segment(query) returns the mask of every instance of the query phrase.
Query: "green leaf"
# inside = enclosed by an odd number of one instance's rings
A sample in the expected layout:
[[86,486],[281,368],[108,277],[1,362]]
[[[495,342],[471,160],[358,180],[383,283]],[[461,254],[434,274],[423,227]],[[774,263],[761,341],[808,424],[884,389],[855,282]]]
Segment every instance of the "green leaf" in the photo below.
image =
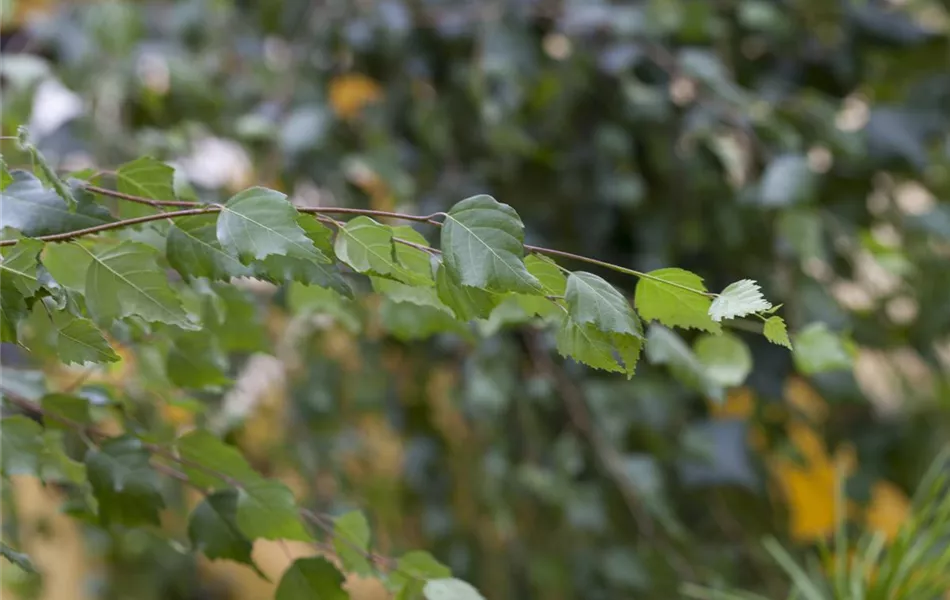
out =
[[75,211],[77,203],[76,199],[69,187],[63,182],[55,171],[35,145],[27,141],[26,129],[21,127],[18,133],[20,147],[31,155],[32,160],[34,164],[34,168],[40,172],[48,183],[52,186],[55,191],[66,203],[70,211]]
[[5,250],[0,257],[0,284],[6,289],[13,288],[23,296],[29,298],[39,289],[40,285],[37,275],[38,256],[44,245],[42,241],[25,238],[20,240],[11,248]]
[[478,590],[468,583],[459,579],[451,578],[444,579],[436,579],[428,581],[423,588],[423,592],[426,600],[485,600]]
[[259,538],[274,540],[279,539],[307,541],[312,541],[312,537],[303,525],[291,490],[279,482],[260,479],[243,485],[239,489],[237,515],[236,519],[241,532],[251,540]]
[[464,336],[471,335],[464,325],[448,313],[442,310],[431,307],[402,302],[394,302],[385,298],[380,308],[380,317],[383,327],[392,335],[402,341],[410,341],[424,339],[440,333],[453,333]]
[[664,268],[647,273],[648,277],[641,278],[637,285],[635,297],[636,306],[642,318],[648,321],[655,320],[669,327],[694,328],[716,333],[721,332],[721,326],[712,320],[708,314],[712,301],[710,297],[703,295],[706,290],[701,278],[697,275],[686,270],[675,268]]
[[282,193],[262,187],[253,187],[235,195],[225,204],[217,219],[217,238],[223,248],[239,258],[245,264],[274,255],[308,259],[329,263],[329,259],[317,250],[297,222],[297,212]]
[[26,572],[32,574],[36,574],[38,572],[29,555],[18,552],[3,542],[0,542],[0,555],[14,565]]
[[721,386],[709,377],[704,366],[681,337],[662,326],[654,325],[649,328],[646,346],[646,354],[651,363],[661,365],[667,365],[674,377],[687,386],[715,400],[722,402],[724,398],[724,392]]
[[206,430],[197,429],[187,433],[178,439],[176,444],[179,454],[184,461],[181,467],[193,483],[204,488],[222,489],[262,481],[262,477],[253,469],[237,448],[227,444]]
[[182,275],[186,280],[201,277],[211,280],[229,280],[233,277],[251,276],[252,271],[232,255],[224,251],[217,239],[216,228],[217,216],[212,214],[191,216],[176,220],[168,231],[166,245],[166,256],[170,265]]
[[375,572],[366,557],[369,553],[370,535],[370,527],[365,515],[359,511],[352,511],[334,519],[333,547],[345,570],[364,576],[372,576]]
[[440,579],[451,578],[451,570],[437,560],[430,554],[424,551],[410,551],[397,559],[397,568],[390,573],[389,581],[394,589],[398,590],[406,586],[418,586],[418,591],[420,596],[425,581],[433,579]]
[[794,338],[794,345],[793,358],[798,370],[805,374],[810,375],[839,370],[848,370],[852,368],[854,352],[853,344],[833,332],[823,323],[812,323],[800,331]]
[[614,372],[622,372],[633,377],[643,341],[637,337],[621,334],[604,332],[593,324],[578,323],[569,317],[564,317],[557,333],[557,350],[562,356],[570,358],[594,368]]
[[119,167],[116,173],[117,190],[122,193],[146,198],[154,200],[172,200],[176,198],[174,186],[174,168],[154,158],[146,156],[124,164]]
[[[45,411],[65,418],[83,426],[92,424],[89,408],[89,401],[84,398],[68,394],[56,393],[43,395],[41,405]],[[48,429],[72,430],[73,427],[48,418],[44,423]]]
[[40,461],[43,450],[42,439],[43,427],[28,417],[21,415],[16,415],[0,420],[0,448],[2,452],[0,456],[0,464],[4,475],[37,475]]
[[[203,323],[206,329],[214,334],[222,352],[249,352],[260,351],[268,348],[268,335],[254,300],[249,292],[229,284],[216,284],[212,286],[221,310],[213,316],[208,314]],[[209,304],[213,303],[209,296]]]
[[348,600],[349,594],[343,589],[344,577],[330,562],[321,557],[298,558],[283,575],[276,591],[275,600]]
[[763,332],[767,340],[774,344],[784,346],[791,350],[792,346],[787,331],[786,325],[783,318],[778,316],[773,316],[765,320]]
[[720,385],[729,387],[741,385],[751,371],[753,364],[752,356],[746,344],[738,337],[730,333],[725,333],[718,335],[704,334],[695,341],[693,349],[697,357],[704,367],[709,378]]
[[352,290],[335,264],[327,264],[309,259],[304,259],[292,256],[274,256],[252,263],[253,276],[279,285],[288,282],[298,282],[332,289],[344,296],[352,296]]
[[333,290],[314,286],[307,286],[296,283],[291,285],[288,294],[288,304],[293,313],[318,314],[328,315],[355,335],[362,329],[362,318],[354,302]]
[[428,248],[429,244],[426,238],[409,226],[396,226],[391,228],[395,240],[394,250],[397,263],[402,267],[396,275],[401,280],[407,284],[415,286],[435,286],[432,269],[432,257],[431,253],[398,241],[399,240],[407,241],[420,246]]
[[189,329],[195,328],[182,308],[180,300],[169,285],[165,275],[155,262],[156,252],[152,247],[136,242],[126,241],[117,246],[109,248],[94,256],[86,277],[85,291],[87,306],[94,319],[104,326],[111,325],[115,320],[134,315],[148,322],[161,322]]
[[239,529],[236,520],[238,501],[238,491],[231,489],[214,492],[207,496],[192,512],[188,526],[188,537],[195,550],[203,553],[210,559],[227,559],[252,566],[256,569],[251,554],[253,546],[251,540],[244,536]]
[[8,289],[3,285],[2,278],[0,278],[0,342],[5,342],[16,343],[19,341],[18,330],[18,325],[23,319],[29,315],[28,306],[24,297],[15,289],[11,285]]
[[715,299],[709,309],[709,316],[717,323],[723,319],[729,319],[767,310],[773,306],[763,296],[757,283],[752,280],[745,279],[733,283],[726,287]]
[[105,338],[102,332],[88,319],[74,316],[66,311],[57,311],[52,313],[52,321],[57,334],[57,340],[58,356],[60,361],[66,364],[108,363],[119,361],[120,357],[116,354]]
[[93,260],[93,256],[77,243],[46,243],[41,259],[43,265],[60,286],[84,295],[87,272]]
[[54,191],[47,188],[32,174],[22,171],[14,171],[13,182],[7,185],[0,193],[0,229],[8,227],[18,230],[23,236],[36,237],[73,231],[107,223],[114,220],[103,206],[90,202],[79,202],[75,212],[71,212],[65,200]]
[[99,447],[89,450],[85,459],[88,477],[98,504],[100,521],[105,525],[112,524],[130,526],[145,524],[159,525],[159,510],[164,507],[157,475],[149,464],[149,454],[138,439],[130,437],[109,439]]
[[180,387],[197,389],[216,388],[229,383],[231,379],[225,374],[228,367],[227,358],[221,351],[214,336],[208,335],[207,331],[188,331],[177,335],[167,357],[166,370],[172,383]]
[[9,184],[13,182],[13,178],[8,170],[7,166],[5,161],[0,156],[0,191],[6,188]]
[[568,277],[565,295],[570,317],[574,322],[584,325],[589,324],[606,333],[613,333],[642,339],[642,330],[638,318],[623,295],[607,282],[598,276],[584,272],[575,272]]
[[551,258],[537,254],[530,254],[525,259],[525,264],[529,272],[537,278],[542,285],[545,294],[557,296],[565,296],[567,285],[567,279],[562,269]]
[[524,262],[524,227],[515,209],[486,195],[478,195],[459,202],[448,212],[441,234],[441,245],[445,264],[454,280],[462,285],[499,293],[512,292],[539,294],[543,292],[541,284],[527,269]]
[[46,429],[43,434],[42,442],[43,446],[43,452],[40,464],[39,476],[42,481],[48,482],[71,483],[77,485],[82,485],[87,481],[86,466],[82,463],[74,460],[67,455],[64,448],[64,431]]
[[360,216],[350,221],[338,232],[334,248],[338,258],[357,272],[382,276],[390,276],[400,270],[396,260],[392,229],[366,216]]
[[429,306],[449,313],[450,308],[443,303],[434,287],[409,285],[393,279],[371,276],[370,278],[374,291],[385,296],[394,302],[406,302],[422,306]]
[[436,276],[436,289],[439,300],[452,310],[457,318],[464,321],[480,318],[488,318],[492,311],[497,305],[500,300],[500,296],[478,288],[463,286],[453,279],[444,264],[440,264]]

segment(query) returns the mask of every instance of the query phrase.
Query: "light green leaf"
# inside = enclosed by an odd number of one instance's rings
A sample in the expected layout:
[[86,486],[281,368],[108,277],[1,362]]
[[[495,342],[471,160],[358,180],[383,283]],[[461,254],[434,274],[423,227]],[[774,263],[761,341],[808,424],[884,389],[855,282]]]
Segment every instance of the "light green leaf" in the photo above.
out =
[[464,321],[480,318],[487,318],[500,300],[500,296],[478,288],[463,286],[453,280],[448,270],[444,264],[440,264],[436,276],[436,291],[441,302],[452,310],[457,318]]
[[78,243],[47,243],[43,251],[41,261],[43,265],[60,286],[84,295],[87,272],[93,260],[93,256],[81,247]]
[[188,331],[177,335],[167,357],[166,370],[172,383],[180,387],[199,389],[216,388],[231,382],[226,373],[228,366],[227,358],[217,344],[217,340],[206,331]]
[[733,283],[726,287],[715,299],[709,309],[709,316],[716,322],[726,319],[735,318],[770,309],[772,305],[763,296],[757,283],[752,280],[745,279]]
[[423,592],[426,600],[485,600],[478,590],[468,583],[459,579],[451,578],[444,579],[436,579],[428,581],[423,588]]
[[449,211],[442,229],[441,240],[444,262],[454,280],[462,285],[499,293],[514,292],[542,294],[542,286],[535,276],[528,272],[524,262],[524,230],[522,221],[514,209],[486,195],[478,195],[459,202]]
[[298,558],[283,575],[276,592],[275,600],[349,600],[349,594],[343,589],[344,577],[330,562],[321,557]]
[[149,322],[161,322],[178,326],[187,329],[194,329],[195,325],[189,321],[179,299],[170,286],[165,275],[155,262],[156,252],[152,247],[136,242],[126,241],[117,246],[108,248],[94,256],[86,277],[85,291],[87,306],[90,313],[97,322],[106,326],[118,319],[133,315]]
[[66,364],[108,363],[120,360],[99,329],[88,319],[74,316],[66,311],[52,312],[52,322],[57,334],[58,359]]
[[718,335],[703,334],[694,343],[693,349],[697,357],[704,367],[709,378],[720,385],[728,387],[741,385],[751,371],[753,364],[752,356],[746,344],[738,337],[730,333],[725,333]]
[[0,419],[0,448],[2,452],[0,456],[0,464],[4,475],[37,475],[43,450],[42,439],[43,426],[27,417],[20,414]]
[[337,257],[357,272],[389,277],[400,270],[396,260],[392,229],[366,216],[360,216],[350,221],[338,232],[334,247]]
[[180,456],[184,461],[181,467],[193,483],[204,488],[223,489],[264,480],[251,466],[237,448],[227,444],[205,429],[195,429],[179,438],[176,445]]
[[120,166],[116,173],[116,179],[118,191],[127,194],[155,200],[172,200],[176,198],[174,187],[174,168],[152,157],[144,156]]
[[260,479],[243,485],[238,491],[238,502],[236,520],[240,530],[246,537],[253,540],[259,538],[275,540],[281,539],[311,542],[312,538],[302,523],[292,492],[287,486],[279,482]]
[[787,331],[786,325],[782,317],[776,316],[772,316],[765,321],[763,332],[767,340],[775,344],[783,346],[791,350],[792,346]]
[[146,524],[159,525],[159,510],[165,506],[160,491],[160,485],[157,475],[149,463],[149,454],[138,439],[130,437],[122,437],[109,440],[88,452],[85,461],[88,477],[98,504],[100,521],[105,525],[112,524],[130,526]]
[[0,283],[6,290],[11,286],[24,297],[31,298],[40,286],[37,276],[38,255],[45,245],[42,241],[26,238],[20,240],[11,248],[5,249],[0,258]]
[[82,485],[87,481],[86,466],[82,463],[74,460],[67,455],[64,448],[64,431],[47,429],[42,436],[43,452],[40,464],[39,476],[42,481],[49,482],[71,483],[77,485]]
[[592,324],[578,323],[569,317],[564,317],[557,333],[557,350],[562,356],[573,359],[594,368],[614,372],[624,372],[630,377],[634,374],[642,343],[640,338],[628,335],[604,332]]
[[75,212],[71,212],[65,200],[54,191],[43,186],[42,182],[33,175],[24,171],[14,171],[13,182],[7,185],[0,193],[0,229],[10,227],[29,237],[38,237],[46,235],[68,232],[103,224],[114,220],[105,207],[91,202],[80,202],[76,208]]
[[655,320],[669,327],[695,328],[715,333],[721,332],[721,326],[711,319],[708,313],[712,302],[711,298],[703,294],[706,290],[701,278],[697,275],[686,270],[675,268],[665,268],[646,273],[650,277],[641,278],[637,285],[635,297],[636,306],[642,318],[648,321]]
[[429,306],[446,312],[450,310],[439,297],[436,288],[428,286],[413,286],[393,279],[371,276],[370,278],[374,291],[385,296],[395,302],[406,302],[422,306]]
[[557,296],[564,296],[566,291],[567,283],[567,279],[563,271],[554,260],[539,254],[530,254],[525,259],[525,264],[529,272],[537,278],[542,285],[545,294]]
[[365,576],[373,575],[375,571],[366,558],[369,552],[370,536],[370,527],[365,515],[359,511],[352,511],[334,519],[333,547],[345,570],[354,573]]
[[397,559],[397,569],[392,571],[389,578],[394,587],[398,589],[408,584],[421,580],[440,579],[451,578],[451,570],[426,551],[410,551]]
[[288,305],[294,313],[326,314],[342,325],[353,334],[359,333],[362,327],[362,318],[355,303],[331,289],[294,283],[288,291]]
[[316,249],[312,241],[297,223],[297,213],[284,194],[262,187],[253,187],[235,195],[225,204],[217,219],[217,237],[222,247],[232,254],[238,256],[244,264],[273,255],[287,256],[329,263],[329,259]]
[[209,495],[195,508],[190,517],[188,527],[188,537],[195,550],[203,553],[209,559],[227,559],[252,566],[256,569],[251,554],[253,543],[242,534],[238,527],[236,519],[238,500],[237,490],[228,489],[215,492]]
[[170,265],[180,273],[185,280],[202,277],[212,280],[229,280],[233,277],[250,276],[252,271],[232,255],[224,251],[217,239],[216,228],[217,216],[212,214],[196,215],[175,220],[174,224],[168,230],[166,245],[166,256]]
[[651,363],[659,365],[667,365],[674,377],[687,386],[719,402],[724,400],[724,392],[721,386],[709,377],[704,366],[681,337],[662,326],[654,325],[649,328],[646,346],[646,354]]
[[0,191],[6,188],[9,184],[13,182],[13,179],[8,169],[5,161],[0,156]]
[[409,226],[396,226],[391,228],[395,242],[394,249],[397,263],[403,268],[395,275],[408,285],[419,286],[435,286],[432,268],[432,258],[431,253],[398,241],[401,240],[424,247],[429,248],[428,240]]
[[811,323],[794,336],[794,345],[793,358],[798,370],[807,375],[811,375],[826,372],[851,369],[853,364],[854,348],[852,343],[833,332],[823,323]]
[[585,325],[589,324],[606,333],[611,333],[642,338],[642,330],[638,318],[623,295],[607,282],[598,276],[584,272],[574,272],[568,277],[565,295],[570,317],[576,323]]

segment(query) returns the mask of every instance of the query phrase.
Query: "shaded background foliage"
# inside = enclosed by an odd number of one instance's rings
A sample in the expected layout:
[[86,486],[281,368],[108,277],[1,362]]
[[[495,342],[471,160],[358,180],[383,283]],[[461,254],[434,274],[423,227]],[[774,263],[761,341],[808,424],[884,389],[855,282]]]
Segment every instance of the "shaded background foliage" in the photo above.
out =
[[[333,512],[361,506],[371,515],[378,552],[427,548],[491,598],[670,598],[683,580],[740,584],[777,597],[785,584],[760,551],[759,538],[771,532],[803,548],[831,533],[835,463],[846,470],[857,523],[890,531],[905,515],[906,495],[947,435],[950,275],[950,122],[950,5],[940,1],[697,0],[472,2],[445,0],[351,2],[186,0],[178,2],[3,2],[3,136],[28,123],[42,150],[63,168],[110,167],[148,153],[178,166],[181,189],[214,199],[257,182],[285,191],[301,204],[356,206],[428,214],[480,192],[515,206],[526,222],[527,241],[646,270],[677,265],[703,275],[710,290],[744,277],[755,278],[783,309],[801,356],[744,333],[755,363],[744,385],[730,387],[721,405],[658,365],[642,362],[632,382],[563,363],[546,334],[521,326],[519,315],[494,314],[476,338],[401,304],[386,303],[364,328],[354,311],[300,288],[214,287],[226,317],[214,337],[223,352],[210,360],[202,343],[126,347],[117,368],[80,372],[43,365],[4,347],[4,386],[74,388],[99,402],[120,404],[133,421],[159,435],[199,422],[229,436],[265,472],[282,478],[315,508]],[[169,510],[170,534],[118,534],[48,519],[25,494],[52,494],[25,484],[4,487],[5,538],[21,541],[45,569],[41,580],[6,567],[3,582],[20,597],[60,598],[71,580],[90,598],[251,598],[269,588],[251,570],[197,560],[175,534],[185,514]],[[259,543],[260,565],[274,580],[298,547]],[[853,340],[854,357],[822,329],[806,328],[817,321]],[[225,371],[231,384],[205,387],[203,368]],[[49,544],[73,548],[71,562],[49,563]],[[599,273],[629,293],[634,282]],[[4,141],[6,162],[25,161]],[[369,585],[353,595],[385,596]],[[195,500],[173,490],[183,508]]]

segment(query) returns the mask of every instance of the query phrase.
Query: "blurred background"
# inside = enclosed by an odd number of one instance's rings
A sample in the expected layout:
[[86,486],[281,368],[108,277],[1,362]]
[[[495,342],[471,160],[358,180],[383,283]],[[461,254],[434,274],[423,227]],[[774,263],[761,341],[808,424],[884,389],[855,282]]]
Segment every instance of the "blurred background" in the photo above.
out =
[[[740,329],[751,355],[724,371],[701,363],[690,374],[642,361],[633,380],[586,369],[558,357],[549,336],[526,325],[526,315],[498,310],[473,334],[412,305],[370,300],[358,310],[302,288],[280,289],[252,282],[215,290],[230,319],[217,333],[226,352],[213,360],[222,377],[209,386],[186,365],[165,369],[161,347],[121,348],[123,361],[107,369],[82,371],[43,363],[4,347],[4,381],[24,394],[73,389],[102,403],[119,402],[144,423],[180,429],[204,422],[239,445],[261,471],[286,481],[311,506],[329,512],[362,507],[374,525],[374,548],[383,555],[426,548],[491,599],[674,599],[683,581],[740,586],[780,599],[789,583],[760,545],[771,534],[794,552],[807,551],[834,531],[836,473],[843,473],[852,524],[892,535],[909,514],[909,498],[928,464],[950,437],[950,2],[946,0],[342,0],[2,1],[2,136],[26,124],[43,153],[64,170],[109,169],[145,153],[173,163],[182,193],[220,199],[255,183],[284,191],[300,204],[354,206],[427,215],[481,192],[513,206],[526,221],[527,241],[644,270],[676,265],[699,273],[713,291],[741,278],[755,278],[789,323],[797,354]],[[253,556],[270,583],[247,566],[201,559],[191,552],[183,532],[194,497],[180,489],[161,530],[115,533],[66,517],[63,491],[24,477],[3,488],[3,536],[32,557],[41,575],[2,565],[5,599],[248,600],[266,598],[291,559],[314,549],[258,540]],[[353,580],[354,599],[389,598],[380,585]],[[636,281],[597,271],[630,295]],[[4,140],[5,159],[12,167],[25,160]]]

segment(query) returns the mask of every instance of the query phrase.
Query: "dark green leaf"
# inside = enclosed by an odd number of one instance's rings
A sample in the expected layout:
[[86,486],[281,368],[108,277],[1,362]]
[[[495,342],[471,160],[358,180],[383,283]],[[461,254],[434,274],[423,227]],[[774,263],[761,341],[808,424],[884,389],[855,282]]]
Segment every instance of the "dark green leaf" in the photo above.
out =
[[344,569],[347,571],[366,576],[374,574],[374,570],[366,558],[369,552],[370,536],[370,527],[365,515],[359,511],[352,511],[334,519],[333,544],[335,552],[341,561]]
[[236,519],[238,499],[238,491],[229,489],[215,492],[207,496],[192,512],[188,526],[188,536],[195,550],[203,553],[210,559],[227,559],[254,566],[251,554],[253,542],[243,535],[238,527]]
[[349,594],[343,589],[344,577],[333,565],[324,558],[315,557],[297,559],[283,575],[276,592],[275,600],[348,600]]
[[260,187],[253,187],[233,196],[224,206],[217,219],[217,237],[222,247],[232,254],[238,256],[244,264],[274,255],[308,259],[328,263],[329,259],[317,250],[297,222],[297,213],[283,193]]
[[477,288],[463,286],[453,280],[444,264],[440,264],[436,275],[436,288],[439,300],[454,311],[457,318],[464,321],[480,318],[487,318],[500,300],[500,296]]
[[219,489],[232,487],[262,480],[261,476],[251,467],[238,449],[227,444],[206,430],[197,429],[183,435],[177,442],[177,448],[180,455],[185,461],[181,466],[192,482],[201,487]]
[[464,286],[478,288],[500,293],[515,292],[538,294],[542,292],[542,285],[527,269],[524,262],[524,227],[516,211],[508,205],[500,203],[490,196],[480,195],[459,202],[449,211],[442,229],[441,241],[444,263],[455,281]]
[[54,191],[43,186],[42,182],[33,175],[23,171],[14,171],[13,182],[7,185],[0,193],[0,229],[10,227],[19,231],[26,237],[36,237],[73,231],[107,223],[114,220],[104,207],[90,202],[80,202],[75,212],[71,212],[65,200]]
[[642,339],[642,330],[638,318],[623,295],[607,282],[598,276],[584,272],[574,272],[568,277],[565,295],[570,317],[574,322],[584,325],[589,324],[606,333],[613,333]]
[[592,324],[579,324],[569,317],[565,316],[557,332],[557,350],[563,356],[597,369],[615,372],[625,372],[630,378],[634,374],[643,341],[635,336],[604,332]]
[[4,475],[37,475],[43,449],[42,436],[43,428],[38,423],[23,415],[16,415],[0,420],[0,447],[2,451],[0,458],[0,464]]
[[58,284],[72,291],[84,294],[87,272],[93,261],[93,256],[77,243],[47,243],[43,251],[41,260],[43,265]]
[[64,424],[54,419],[44,419],[45,427],[53,429],[73,430],[76,424],[83,426],[90,425],[92,421],[89,409],[89,401],[84,398],[68,394],[54,393],[44,395],[41,401],[41,405],[45,411],[70,420],[72,424]]
[[170,265],[174,268],[186,279],[204,277],[210,280],[229,280],[233,277],[249,276],[252,271],[233,256],[223,250],[217,239],[216,227],[217,215],[196,215],[179,219],[168,229],[166,248],[166,255]]
[[155,262],[156,252],[153,248],[137,242],[126,241],[117,246],[106,249],[95,255],[87,273],[85,288],[86,301],[90,313],[99,324],[111,325],[115,320],[134,315],[148,322],[162,322],[188,329],[195,329],[182,308],[180,300],[169,285],[165,275]]
[[90,449],[85,458],[88,477],[98,503],[100,520],[103,524],[133,526],[145,524],[159,525],[159,510],[165,506],[160,491],[160,483],[156,473],[149,464],[149,453],[138,439],[130,437],[109,439],[97,449]]

